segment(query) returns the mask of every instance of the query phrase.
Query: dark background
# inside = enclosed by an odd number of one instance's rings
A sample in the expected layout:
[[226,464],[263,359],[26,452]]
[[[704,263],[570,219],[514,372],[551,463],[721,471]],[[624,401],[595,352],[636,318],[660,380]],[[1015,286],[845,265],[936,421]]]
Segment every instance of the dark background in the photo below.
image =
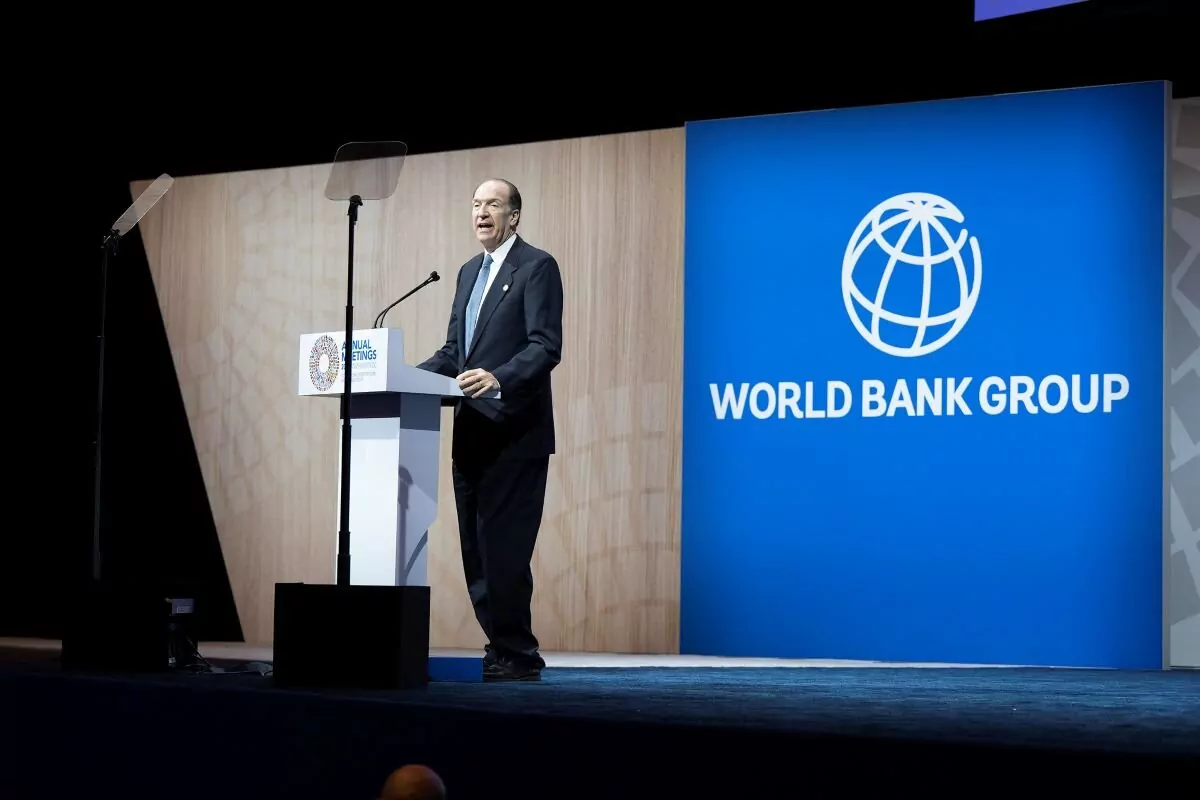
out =
[[[57,136],[87,163],[75,180],[87,184],[81,239],[55,251],[54,261],[71,267],[81,312],[49,321],[67,330],[73,352],[94,354],[99,321],[99,239],[131,202],[130,180],[329,162],[344,141],[403,139],[412,154],[676,126],[692,120],[1148,80],[1172,80],[1176,98],[1199,95],[1194,14],[1167,0],[1101,0],[975,24],[970,0],[937,3],[839,4],[837,13],[812,3],[802,11],[738,16],[725,7],[684,6],[659,22],[579,7],[581,18],[560,35],[530,30],[533,21],[493,19],[500,7],[463,8],[481,22],[443,46],[420,32],[444,29],[407,19],[383,61],[328,48],[316,37],[306,48],[249,59],[234,38],[183,49],[170,39],[129,37],[125,60],[80,65],[80,122],[58,128]],[[137,232],[127,237],[109,275],[102,501],[107,580],[197,598],[199,639],[240,641],[241,633],[144,251]],[[80,358],[73,391],[41,393],[27,417],[11,416],[9,439],[30,454],[9,483],[8,553],[0,585],[0,636],[59,638],[88,572],[93,506],[93,438],[96,416],[94,359]],[[32,435],[36,419],[54,414],[51,436]],[[489,45],[488,22],[502,31]],[[1183,66],[1190,37],[1193,68]],[[58,289],[41,283],[38,297]]]

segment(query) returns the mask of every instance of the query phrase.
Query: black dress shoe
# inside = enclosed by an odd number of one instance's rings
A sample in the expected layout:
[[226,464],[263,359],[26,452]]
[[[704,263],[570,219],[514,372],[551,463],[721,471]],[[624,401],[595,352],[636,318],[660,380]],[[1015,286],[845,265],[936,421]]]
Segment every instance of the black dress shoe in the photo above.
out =
[[485,665],[483,676],[485,682],[536,681],[540,681],[542,669],[536,664],[526,664],[510,661],[497,661],[490,665]]
[[498,657],[496,653],[489,644],[485,649],[485,653],[482,660],[485,669],[496,664],[498,661]]

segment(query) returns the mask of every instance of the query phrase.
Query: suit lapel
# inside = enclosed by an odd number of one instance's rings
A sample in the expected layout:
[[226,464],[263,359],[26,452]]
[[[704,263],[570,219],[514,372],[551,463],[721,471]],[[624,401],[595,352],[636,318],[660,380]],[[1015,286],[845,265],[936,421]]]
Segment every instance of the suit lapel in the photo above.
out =
[[[512,276],[520,261],[520,250],[522,246],[522,240],[518,238],[513,244],[504,260],[499,272],[495,277],[483,301],[475,327],[474,338],[467,351],[467,357],[471,354],[482,335],[490,318],[499,304],[503,300],[512,281]],[[482,265],[482,256],[480,262],[475,271],[476,277]]]

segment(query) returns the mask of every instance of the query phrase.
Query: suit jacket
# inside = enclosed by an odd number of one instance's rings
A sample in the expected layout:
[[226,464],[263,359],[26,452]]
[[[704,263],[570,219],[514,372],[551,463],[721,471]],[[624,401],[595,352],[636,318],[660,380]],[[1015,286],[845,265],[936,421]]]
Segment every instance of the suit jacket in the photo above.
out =
[[454,423],[452,457],[456,460],[486,461],[547,456],[556,451],[550,374],[561,358],[563,299],[561,273],[554,257],[517,237],[482,302],[472,343],[464,343],[466,308],[483,260],[482,252],[459,268],[445,346],[417,367],[453,378],[469,369],[482,368],[492,373],[500,384],[500,399],[465,398],[457,404]]

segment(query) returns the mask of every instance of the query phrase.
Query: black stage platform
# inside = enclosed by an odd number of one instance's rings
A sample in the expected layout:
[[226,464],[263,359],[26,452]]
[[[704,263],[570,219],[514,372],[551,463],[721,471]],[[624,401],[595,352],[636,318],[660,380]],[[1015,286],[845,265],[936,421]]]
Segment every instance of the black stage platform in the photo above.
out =
[[285,691],[273,688],[270,677],[231,674],[136,676],[67,674],[51,659],[0,664],[0,699],[6,740],[0,796],[12,798],[103,796],[167,800],[255,798],[374,798],[384,775],[405,762],[427,763],[444,775],[452,798],[817,797],[940,796],[967,797],[1096,792],[1101,796],[1146,796],[1184,780],[1200,786],[1200,674],[1188,672],[1125,672],[1019,669],[837,668],[549,668],[540,684],[431,684],[426,690],[377,694]]

